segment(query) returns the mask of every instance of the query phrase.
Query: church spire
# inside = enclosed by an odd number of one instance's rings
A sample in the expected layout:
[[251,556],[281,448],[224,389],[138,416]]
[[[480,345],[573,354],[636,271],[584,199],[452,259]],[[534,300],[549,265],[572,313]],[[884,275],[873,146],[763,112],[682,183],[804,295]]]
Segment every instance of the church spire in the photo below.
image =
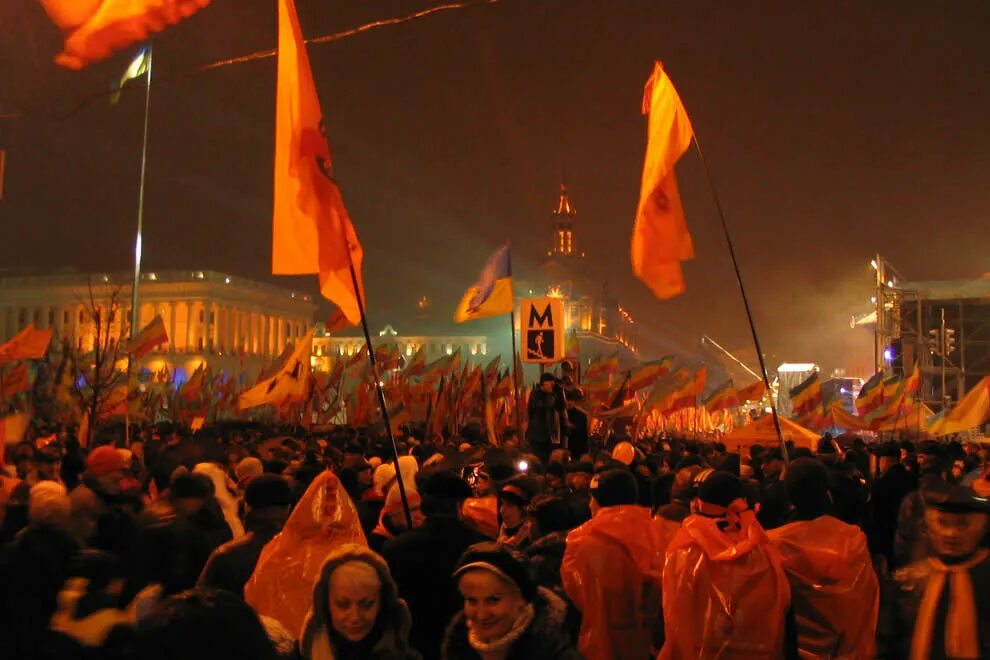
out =
[[572,206],[569,200],[566,182],[561,181],[558,205],[553,213],[554,219],[554,236],[552,249],[548,252],[549,256],[572,256],[576,255],[574,244],[573,227],[573,220],[577,213],[576,209]]

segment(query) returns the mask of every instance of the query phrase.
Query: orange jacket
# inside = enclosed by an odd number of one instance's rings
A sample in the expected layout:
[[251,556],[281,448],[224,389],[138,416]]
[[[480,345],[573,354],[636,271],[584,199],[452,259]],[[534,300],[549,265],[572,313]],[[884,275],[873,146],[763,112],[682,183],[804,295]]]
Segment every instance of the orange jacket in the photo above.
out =
[[590,520],[568,534],[561,570],[561,575],[565,591],[583,615],[577,648],[587,660],[611,660],[638,659],[651,655],[660,620],[660,593],[664,551],[677,525],[665,520],[653,520],[648,509],[633,504],[603,508]]
[[730,533],[722,532],[715,519],[694,515],[687,517],[667,550],[663,582],[663,603],[665,630],[665,644],[659,656],[660,660],[715,659],[744,658],[748,660],[763,658],[768,660],[783,657],[785,620],[790,601],[790,589],[777,551],[750,510],[739,513],[740,530]]
[[822,516],[814,520],[791,523],[767,533],[781,552],[784,568],[792,589],[793,606],[797,625],[799,653],[802,658],[838,658],[861,659],[874,657],[875,637],[879,607],[879,588],[864,534],[859,528],[842,522],[830,516]]
[[254,572],[244,588],[245,601],[259,614],[276,619],[295,636],[301,635],[304,618],[312,605],[313,589],[325,558],[334,548],[346,543],[367,545],[355,506],[335,475],[328,470],[316,477],[294,508],[282,531],[267,544],[262,551]]

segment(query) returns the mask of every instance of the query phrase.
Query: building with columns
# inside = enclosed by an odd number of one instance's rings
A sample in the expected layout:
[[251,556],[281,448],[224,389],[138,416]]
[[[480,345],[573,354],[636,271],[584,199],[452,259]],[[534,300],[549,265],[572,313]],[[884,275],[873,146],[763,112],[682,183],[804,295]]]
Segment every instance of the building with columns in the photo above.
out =
[[[290,343],[305,335],[312,325],[316,306],[309,295],[214,271],[169,270],[143,273],[139,290],[139,324],[142,328],[157,315],[162,316],[170,341],[144,358],[141,366],[156,372],[166,366],[171,371],[179,370],[187,376],[203,362],[234,377],[252,378]],[[56,340],[68,340],[79,350],[92,350],[95,340],[95,327],[90,310],[99,309],[104,319],[112,306],[120,305],[110,322],[111,337],[128,335],[131,315],[131,275],[122,273],[92,274],[66,272],[57,274],[0,276],[0,341],[6,341],[30,323],[40,328],[53,328]]]
[[[477,364],[490,359],[489,337],[480,334],[470,335],[452,332],[450,328],[430,327],[421,322],[412,322],[402,335],[390,325],[373,334],[372,341],[375,346],[395,346],[406,361],[422,348],[427,363],[460,350],[463,358]],[[346,332],[330,335],[322,324],[318,325],[313,341],[313,365],[316,370],[331,371],[335,359],[354,355],[359,352],[366,342],[359,330],[349,328]]]

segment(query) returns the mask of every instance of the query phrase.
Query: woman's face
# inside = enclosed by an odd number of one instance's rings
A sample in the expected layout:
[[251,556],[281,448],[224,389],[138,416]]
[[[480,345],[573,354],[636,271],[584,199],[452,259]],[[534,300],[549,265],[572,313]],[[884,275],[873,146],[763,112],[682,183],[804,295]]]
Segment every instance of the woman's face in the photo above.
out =
[[515,527],[522,523],[524,515],[522,509],[516,505],[506,500],[502,500],[500,507],[500,514],[505,525],[509,527]]
[[340,567],[331,575],[329,589],[330,611],[333,628],[343,637],[354,642],[361,641],[370,633],[374,626],[381,607],[380,596],[381,586],[366,580],[352,579],[348,576],[339,575]]
[[486,642],[500,638],[509,632],[520,615],[526,603],[517,589],[488,570],[472,570],[463,574],[457,586],[464,600],[464,611],[469,627],[481,641]]

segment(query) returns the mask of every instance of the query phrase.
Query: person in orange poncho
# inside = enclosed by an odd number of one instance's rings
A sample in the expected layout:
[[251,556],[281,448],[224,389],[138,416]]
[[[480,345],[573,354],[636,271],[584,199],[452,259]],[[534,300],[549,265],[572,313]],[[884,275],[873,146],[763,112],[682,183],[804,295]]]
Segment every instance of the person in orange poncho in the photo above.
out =
[[614,660],[637,659],[650,656],[658,644],[661,631],[660,594],[664,550],[673,530],[670,522],[653,520],[649,509],[635,504],[638,500],[638,490],[634,476],[626,469],[611,469],[593,477],[590,488],[592,519],[569,533],[560,572],[565,592],[582,614],[577,650],[588,660]]
[[245,599],[258,614],[276,619],[292,634],[299,635],[312,598],[313,589],[325,559],[335,549],[345,543],[367,544],[356,508],[337,477],[331,471],[325,471],[315,478],[295,507],[283,529],[262,551],[255,570],[244,589]]
[[865,535],[858,527],[844,523],[825,513],[830,510],[829,475],[824,465],[812,458],[798,458],[788,466],[784,483],[795,521],[767,533],[782,555],[784,569],[791,585],[800,658],[873,658],[875,649],[875,633],[879,608],[879,587]]
[[790,589],[778,552],[746,503],[744,488],[738,477],[728,472],[705,469],[696,478],[698,492],[692,503],[692,515],[687,517],[667,549],[663,578],[663,607],[665,614],[665,641],[658,660],[682,660],[698,658],[720,658],[773,659],[796,656],[796,649],[785,643],[790,596]]

